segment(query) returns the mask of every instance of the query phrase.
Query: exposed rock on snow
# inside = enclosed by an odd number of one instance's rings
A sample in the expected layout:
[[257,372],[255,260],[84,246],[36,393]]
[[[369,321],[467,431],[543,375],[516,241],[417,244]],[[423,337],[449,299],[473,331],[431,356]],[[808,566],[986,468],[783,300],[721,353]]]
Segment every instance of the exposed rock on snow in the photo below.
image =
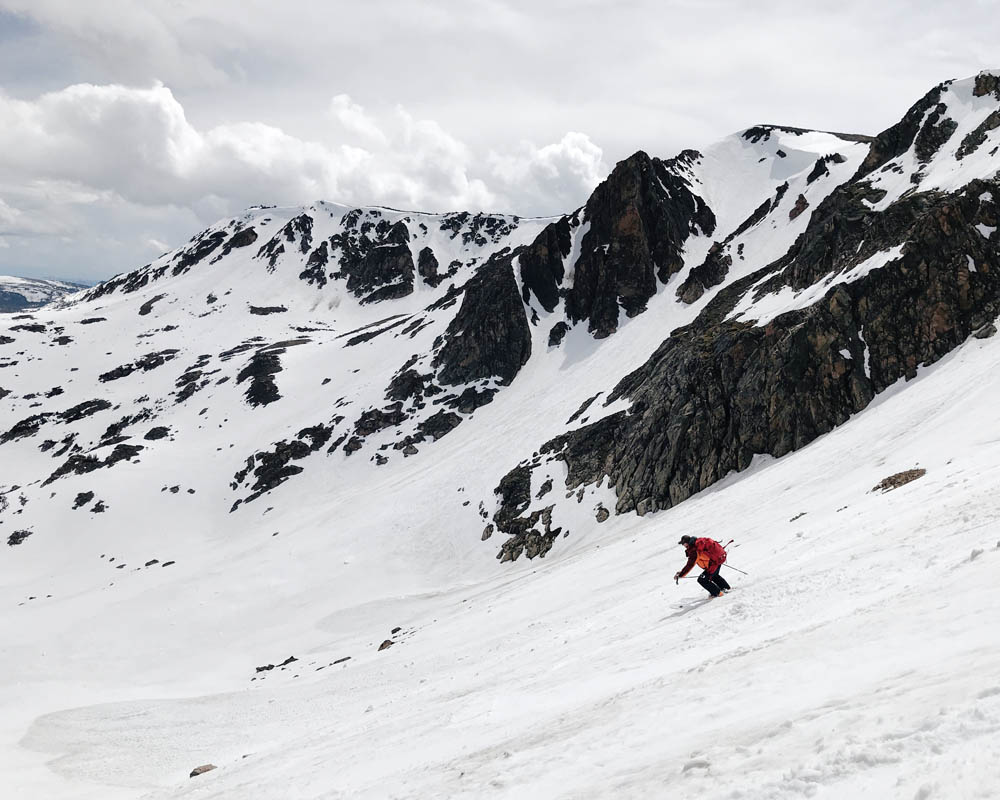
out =
[[876,491],[887,492],[893,490],[924,476],[926,473],[926,469],[920,468],[907,470],[892,475],[884,479],[870,491]]
[[210,764],[204,764],[193,769],[188,777],[192,778],[210,771],[217,769],[216,765]]
[[20,544],[32,535],[33,531],[24,529],[25,530],[15,530],[7,539],[8,546],[15,546]]

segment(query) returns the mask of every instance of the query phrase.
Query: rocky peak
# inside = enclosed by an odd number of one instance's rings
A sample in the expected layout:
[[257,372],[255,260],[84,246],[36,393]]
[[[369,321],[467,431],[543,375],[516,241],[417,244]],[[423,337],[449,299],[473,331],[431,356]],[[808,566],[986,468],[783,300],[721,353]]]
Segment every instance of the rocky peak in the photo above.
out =
[[567,316],[573,321],[589,320],[589,329],[596,338],[604,338],[618,329],[619,305],[629,317],[639,314],[656,291],[658,280],[664,283],[681,268],[684,242],[694,233],[712,234],[716,218],[703,199],[693,192],[680,164],[669,165],[640,151],[617,165],[605,181],[596,189],[585,207],[585,217],[589,227],[582,241],[580,255],[575,265],[573,285],[566,293]]
[[974,81],[973,96],[980,97],[991,94],[1000,102],[1000,72],[995,72],[985,71],[980,73],[975,77]]

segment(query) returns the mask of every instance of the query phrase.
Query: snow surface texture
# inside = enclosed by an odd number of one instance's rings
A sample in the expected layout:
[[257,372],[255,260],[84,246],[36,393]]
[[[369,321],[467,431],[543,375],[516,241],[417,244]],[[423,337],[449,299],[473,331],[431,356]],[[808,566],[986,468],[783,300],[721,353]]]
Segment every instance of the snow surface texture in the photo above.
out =
[[[547,337],[566,312],[527,305],[532,355],[507,387],[493,377],[443,391],[498,391],[490,404],[466,411],[446,437],[395,448],[439,407],[406,403],[401,423],[372,431],[351,454],[343,449],[359,418],[386,406],[386,388],[413,355],[426,370],[461,302],[448,297],[497,252],[530,242],[550,220],[473,219],[319,204],[307,209],[258,208],[218,225],[108,290],[0,326],[1,435],[0,463],[0,566],[0,772],[19,798],[703,797],[708,798],[989,798],[1000,781],[1000,649],[995,647],[1000,557],[997,444],[1000,338],[971,339],[913,380],[884,392],[853,421],[779,461],[765,457],[668,512],[594,520],[616,497],[603,483],[565,497],[565,473],[549,472],[560,516],[572,531],[546,559],[497,566],[494,543],[479,541],[499,477],[547,438],[623,406],[600,406],[600,398],[715,295],[683,304],[675,290],[718,240],[734,255],[724,287],[782,256],[804,229],[810,213],[790,215],[800,194],[812,208],[858,169],[868,146],[833,135],[770,128],[765,136],[734,135],[696,160],[688,177],[716,214],[718,230],[688,240],[682,270],[612,336],[597,341],[577,324],[556,348]],[[337,273],[351,220],[371,223],[376,248],[395,248],[389,229],[402,221],[414,265],[429,247],[444,281],[414,275],[412,292],[369,303]],[[675,588],[669,577],[683,564],[680,533],[738,540],[730,551],[732,594],[709,602],[692,579]],[[246,458],[300,442],[299,471],[255,499]],[[739,304],[744,319],[764,319],[814,300],[782,291]],[[927,474],[888,493],[872,490],[885,477],[918,467]],[[320,241],[328,245],[329,267],[308,269]],[[836,152],[825,177],[808,181],[815,162]],[[588,223],[584,219],[573,235],[568,276]],[[212,252],[185,268],[186,257],[211,239]],[[219,768],[190,779],[190,770],[209,761]],[[577,421],[567,422],[586,400],[597,397]]]

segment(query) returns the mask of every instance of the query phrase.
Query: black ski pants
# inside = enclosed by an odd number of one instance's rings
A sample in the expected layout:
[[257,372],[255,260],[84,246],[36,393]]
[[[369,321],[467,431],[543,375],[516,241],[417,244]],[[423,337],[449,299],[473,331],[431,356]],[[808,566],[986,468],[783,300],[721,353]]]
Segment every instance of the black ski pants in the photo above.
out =
[[728,591],[731,587],[724,577],[720,575],[721,566],[711,573],[707,568],[698,578],[698,583],[712,595],[717,597],[723,590]]

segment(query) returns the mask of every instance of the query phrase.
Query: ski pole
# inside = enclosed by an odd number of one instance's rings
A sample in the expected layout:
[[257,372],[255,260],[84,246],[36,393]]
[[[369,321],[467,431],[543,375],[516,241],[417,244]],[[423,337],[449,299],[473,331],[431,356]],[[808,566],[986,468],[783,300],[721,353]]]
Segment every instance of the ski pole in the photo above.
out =
[[728,564],[723,564],[723,566],[729,567],[729,568],[741,573],[741,574],[748,575],[748,573],[732,566]]

